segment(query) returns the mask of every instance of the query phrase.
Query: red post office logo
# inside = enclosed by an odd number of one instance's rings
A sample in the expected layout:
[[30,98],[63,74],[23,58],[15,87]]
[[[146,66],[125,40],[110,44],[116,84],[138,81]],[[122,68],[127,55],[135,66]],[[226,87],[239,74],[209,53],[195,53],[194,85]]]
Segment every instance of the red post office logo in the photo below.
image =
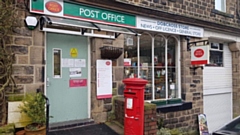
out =
[[47,10],[53,13],[58,13],[62,11],[62,7],[58,2],[52,1],[50,1],[46,3],[45,6]]
[[108,66],[111,64],[110,61],[107,61],[106,64]]
[[198,49],[194,51],[194,56],[198,58],[202,57],[204,54],[204,50],[200,49]]

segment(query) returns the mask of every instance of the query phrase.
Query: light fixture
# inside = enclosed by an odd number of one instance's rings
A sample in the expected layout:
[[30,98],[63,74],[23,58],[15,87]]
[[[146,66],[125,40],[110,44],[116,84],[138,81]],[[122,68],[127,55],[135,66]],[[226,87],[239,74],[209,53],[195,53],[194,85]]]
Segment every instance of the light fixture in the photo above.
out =
[[38,23],[38,21],[36,17],[32,16],[27,16],[24,21],[25,21],[25,23],[28,28],[28,29],[33,30],[37,27]]

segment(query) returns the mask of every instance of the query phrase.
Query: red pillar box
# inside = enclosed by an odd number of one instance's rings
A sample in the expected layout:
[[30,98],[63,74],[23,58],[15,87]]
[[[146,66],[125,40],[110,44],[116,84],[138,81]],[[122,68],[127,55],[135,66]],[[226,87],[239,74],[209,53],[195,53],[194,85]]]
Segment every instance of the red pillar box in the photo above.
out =
[[125,99],[125,103],[124,108],[125,108],[124,127],[124,135],[143,135],[144,121],[144,92],[145,86],[147,83],[147,81],[142,79],[136,78],[129,78],[124,80],[123,81],[123,82],[125,85],[124,95]]

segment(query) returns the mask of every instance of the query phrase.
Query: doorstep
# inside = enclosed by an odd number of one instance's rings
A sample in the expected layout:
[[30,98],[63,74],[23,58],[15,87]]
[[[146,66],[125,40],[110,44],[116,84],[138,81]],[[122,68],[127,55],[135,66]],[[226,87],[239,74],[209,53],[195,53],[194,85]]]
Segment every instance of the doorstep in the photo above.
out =
[[49,124],[49,131],[54,131],[66,129],[71,128],[85,126],[94,124],[94,120],[92,119],[84,119],[80,120],[76,120],[61,122],[57,123],[53,123]]
[[105,124],[113,130],[120,135],[124,135],[124,129],[123,125],[122,125],[116,121],[112,121],[108,122],[105,122]]

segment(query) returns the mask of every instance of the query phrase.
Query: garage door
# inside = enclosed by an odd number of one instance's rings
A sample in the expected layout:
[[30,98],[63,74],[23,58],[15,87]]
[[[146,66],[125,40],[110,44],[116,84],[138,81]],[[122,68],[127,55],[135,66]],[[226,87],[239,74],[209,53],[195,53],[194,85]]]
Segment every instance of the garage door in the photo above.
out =
[[206,114],[208,123],[209,131],[211,132],[217,129],[232,119],[232,60],[231,53],[227,45],[223,45],[223,67],[210,67],[206,66],[203,71],[203,88],[204,92],[203,96],[204,108],[204,113]]

